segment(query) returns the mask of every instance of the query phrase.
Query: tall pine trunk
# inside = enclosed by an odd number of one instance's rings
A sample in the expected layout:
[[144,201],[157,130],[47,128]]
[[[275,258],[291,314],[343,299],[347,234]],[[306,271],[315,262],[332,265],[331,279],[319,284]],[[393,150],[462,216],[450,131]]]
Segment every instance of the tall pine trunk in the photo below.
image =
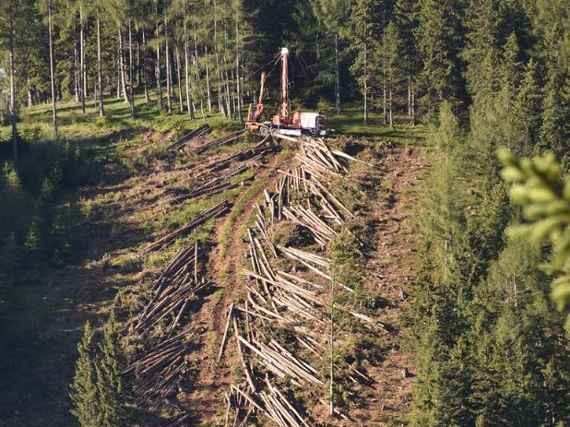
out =
[[54,63],[53,40],[52,13],[51,9],[52,5],[52,1],[48,0],[48,23],[49,45],[50,67],[51,88],[52,104],[52,119],[54,135],[55,140],[59,139],[58,138],[57,110],[56,97],[55,82]]
[[99,7],[97,9],[96,23],[97,35],[97,72],[99,103],[99,116],[102,117],[104,116],[104,94],[102,80],[102,63],[101,40],[100,15]]
[[170,53],[169,46],[168,29],[168,25],[166,15],[166,11],[163,10],[164,29],[165,43],[165,52],[166,68],[167,90],[167,111],[170,113],[172,110],[172,99],[171,78],[171,74]]
[[217,2],[218,1],[214,0],[214,52],[216,64],[217,86],[218,89],[217,92],[218,108],[220,113],[225,117],[227,117],[227,113],[224,107],[222,85],[222,76],[220,64],[219,51],[218,41],[217,20]]
[[147,103],[150,101],[150,97],[148,85],[147,62],[147,52],[146,33],[144,25],[142,28],[142,56],[141,61],[143,85],[144,85],[145,102]]
[[9,115],[11,127],[11,136],[13,144],[13,151],[15,162],[18,158],[18,149],[19,141],[17,127],[16,98],[15,75],[15,53],[14,38],[15,32],[13,18],[11,15],[10,19],[9,40],[9,63],[10,85]]
[[340,72],[339,49],[339,36],[337,32],[335,35],[335,95],[336,113],[340,115],[341,109],[340,83]]
[[159,102],[159,109],[162,110],[163,108],[162,90],[161,77],[161,68],[160,57],[161,59],[160,50],[160,44],[159,17],[158,0],[156,0],[156,25],[155,34],[157,46],[156,47],[156,62],[155,73],[157,89]]
[[[184,50],[185,72],[185,87],[187,107],[187,111],[191,118],[194,118],[192,105],[192,101],[190,87],[190,69],[188,47],[188,42],[187,25],[184,21]],[[187,5],[185,1],[185,10],[187,9]]]
[[129,103],[131,115],[132,118],[135,118],[135,110],[134,87],[134,65],[133,61],[134,59],[133,55],[132,36],[132,21],[130,17],[128,20],[128,27],[129,49]]
[[74,69],[73,67],[74,75],[74,90],[75,102],[78,103],[80,102],[79,87],[79,81],[80,77],[78,63],[78,55],[77,42],[78,41],[74,40]]
[[205,59],[206,81],[207,101],[207,105],[208,111],[210,114],[212,111],[211,88],[210,76],[209,63],[209,56],[208,47],[206,44],[205,49]]
[[180,113],[184,113],[184,106],[182,94],[181,73],[180,55],[179,51],[178,42],[176,42],[175,45],[176,67],[177,77],[178,93],[179,107]]
[[85,91],[86,87],[85,76],[85,35],[83,9],[82,2],[80,2],[80,7],[79,11],[80,15],[80,82],[80,98],[81,104],[82,112],[84,115],[86,111],[85,104],[85,98],[86,94]]
[[238,119],[241,123],[242,119],[242,111],[243,107],[241,104],[241,92],[240,69],[240,40],[239,21],[239,17],[237,7],[236,9],[235,26],[236,36],[235,34],[236,40],[236,85],[237,107],[236,105]]
[[368,54],[367,43],[364,43],[364,75],[363,84],[364,88],[363,99],[363,118],[364,124],[368,124]]
[[120,71],[121,89],[122,95],[125,103],[129,104],[128,93],[126,87],[125,65],[124,62],[124,50],[123,45],[122,34],[121,23],[119,23],[118,28],[118,32],[119,54],[119,67]]

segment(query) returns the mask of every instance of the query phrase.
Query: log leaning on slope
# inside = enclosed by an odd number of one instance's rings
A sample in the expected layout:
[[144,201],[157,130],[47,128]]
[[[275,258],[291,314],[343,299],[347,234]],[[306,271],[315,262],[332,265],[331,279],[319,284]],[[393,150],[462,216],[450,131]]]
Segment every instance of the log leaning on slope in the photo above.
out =
[[202,126],[181,137],[175,142],[168,147],[167,150],[175,150],[180,148],[189,142],[196,138],[207,135],[212,132],[213,129],[207,124]]
[[177,238],[182,235],[190,232],[200,225],[211,219],[222,215],[228,212],[230,208],[230,203],[226,200],[225,200],[212,208],[205,210],[187,224],[170,233],[156,241],[150,244],[142,251],[144,255],[159,249],[175,240]]
[[211,148],[221,146],[235,141],[241,137],[245,132],[245,130],[241,130],[225,136],[211,141],[208,141],[198,146],[193,147],[193,151],[198,154],[200,154]]

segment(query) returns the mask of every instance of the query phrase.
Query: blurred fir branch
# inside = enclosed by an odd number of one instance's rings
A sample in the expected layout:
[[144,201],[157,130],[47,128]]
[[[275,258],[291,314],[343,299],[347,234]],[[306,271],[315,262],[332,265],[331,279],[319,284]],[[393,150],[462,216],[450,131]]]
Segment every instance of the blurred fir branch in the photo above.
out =
[[[560,166],[552,152],[532,158],[518,158],[507,149],[503,148],[498,150],[498,156],[504,167],[502,173],[504,180],[512,184],[511,193],[512,201],[523,208],[523,216],[530,223],[513,226],[509,230],[510,235],[524,235],[535,243],[549,242],[552,246],[552,254],[549,263],[544,266],[546,272],[555,277],[552,286],[551,296],[560,311],[567,309],[570,305],[570,177],[564,175]],[[570,313],[566,321],[566,329],[570,332]]]

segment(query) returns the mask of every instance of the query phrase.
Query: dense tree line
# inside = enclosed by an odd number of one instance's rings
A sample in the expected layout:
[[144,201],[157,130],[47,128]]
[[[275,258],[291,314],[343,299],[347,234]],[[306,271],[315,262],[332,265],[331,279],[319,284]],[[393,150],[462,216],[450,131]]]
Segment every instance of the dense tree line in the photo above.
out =
[[[425,426],[448,425],[474,426],[509,425],[537,425],[556,426],[569,424],[570,374],[570,346],[564,312],[559,312],[550,297],[551,274],[557,275],[567,267],[558,257],[550,264],[551,248],[538,243],[552,231],[556,251],[565,254],[559,222],[566,206],[548,204],[544,193],[548,180],[559,172],[550,157],[537,163],[538,171],[551,171],[546,175],[533,175],[527,187],[513,191],[514,201],[525,206],[524,211],[513,205],[501,176],[496,150],[503,146],[523,157],[550,150],[567,165],[568,121],[570,117],[568,90],[570,33],[567,1],[526,2],[471,0],[461,21],[464,47],[454,54],[453,66],[464,68],[466,98],[453,89],[463,87],[449,75],[445,78],[446,86],[425,94],[428,102],[444,99],[428,139],[433,164],[440,165],[429,172],[419,208],[422,264],[413,292],[413,302],[409,313],[417,370],[411,424]],[[557,283],[558,308],[564,309],[566,279],[564,275]],[[550,220],[534,227],[513,228],[514,223],[542,218],[551,214]],[[425,66],[420,83],[428,71]],[[449,73],[452,65],[442,67]],[[516,171],[513,165],[510,179]]]

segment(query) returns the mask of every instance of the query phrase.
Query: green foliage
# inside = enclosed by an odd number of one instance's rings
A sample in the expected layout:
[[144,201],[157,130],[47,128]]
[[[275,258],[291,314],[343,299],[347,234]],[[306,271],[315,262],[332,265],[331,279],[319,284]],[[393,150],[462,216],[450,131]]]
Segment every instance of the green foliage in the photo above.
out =
[[83,329],[83,336],[77,347],[79,355],[79,357],[76,363],[74,380],[70,387],[70,396],[73,406],[72,413],[77,419],[81,427],[99,427],[99,420],[100,408],[98,403],[99,393],[96,378],[96,363],[94,357],[95,348],[94,337],[94,331],[90,322],[86,322]]
[[113,314],[103,327],[103,334],[99,344],[95,340],[95,333],[90,322],[86,322],[82,338],[78,346],[79,357],[76,363],[75,376],[70,388],[70,396],[73,406],[71,413],[76,417],[81,427],[118,427],[126,424],[127,419],[122,400],[123,386],[118,361],[117,324]]
[[438,104],[445,100],[453,101],[462,94],[463,88],[462,70],[463,65],[458,56],[463,44],[463,36],[460,30],[460,22],[463,11],[460,1],[452,0],[439,1],[435,0],[419,0],[418,23],[416,34],[417,45],[422,61],[422,69],[418,77],[418,82],[422,89],[423,97],[423,106],[430,113],[436,113]]
[[96,366],[97,386],[99,401],[99,425],[102,427],[115,427],[123,425],[126,421],[125,412],[122,405],[121,396],[123,389],[121,374],[118,363],[118,346],[117,339],[118,325],[113,313],[110,318],[104,326],[102,341],[99,345],[99,350],[100,356]]
[[[506,150],[500,150],[499,156],[504,166],[503,177],[506,181],[514,184],[511,190],[511,196],[514,202],[523,207],[523,215],[530,223],[511,228],[511,234],[528,236],[534,243],[549,242],[552,246],[552,256],[546,270],[557,277],[552,286],[552,297],[560,310],[565,309],[570,303],[570,183],[562,174],[562,170],[552,153],[530,159],[526,158],[520,160]],[[566,325],[570,331],[570,316]]]
[[[465,138],[448,106],[442,105],[439,128],[433,128],[428,140],[439,168],[431,170],[421,194],[419,230],[422,237],[420,252],[421,270],[413,289],[413,301],[409,311],[416,354],[417,380],[413,389],[414,397],[410,422],[417,426],[460,425],[552,425],[569,422],[561,398],[566,400],[570,389],[570,357],[568,340],[562,331],[563,317],[553,311],[548,297],[547,280],[540,268],[545,253],[519,236],[506,240],[502,235],[506,227],[518,214],[511,209],[504,186],[499,180],[499,164],[491,156],[492,150],[511,135],[511,123],[497,123],[490,107],[501,111],[501,96],[480,96],[472,110],[471,131]],[[510,168],[506,174],[513,179],[522,180],[521,171]],[[540,202],[548,204],[544,195],[531,192]],[[537,185],[546,178],[533,179]]]

